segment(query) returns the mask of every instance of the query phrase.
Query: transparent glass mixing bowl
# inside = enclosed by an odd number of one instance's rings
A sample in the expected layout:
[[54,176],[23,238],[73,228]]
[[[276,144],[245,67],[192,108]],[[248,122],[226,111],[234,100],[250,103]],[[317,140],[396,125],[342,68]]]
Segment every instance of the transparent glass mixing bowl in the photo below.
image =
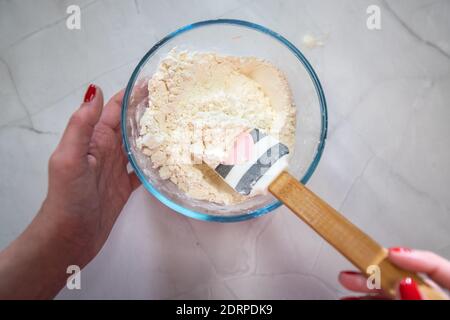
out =
[[169,181],[160,179],[158,172],[152,168],[150,159],[137,148],[135,141],[139,131],[139,120],[148,101],[147,82],[161,61],[174,46],[181,50],[207,51],[238,56],[253,56],[266,59],[279,68],[286,76],[291,89],[296,107],[296,136],[294,153],[291,155],[289,171],[305,184],[313,173],[320,159],[325,143],[327,127],[327,113],[325,97],[317,75],[303,54],[290,42],[280,35],[260,25],[240,20],[219,19],[199,22],[184,27],[168,35],[154,45],[141,60],[135,69],[128,83],[122,105],[122,128],[124,144],[131,164],[145,188],[165,205],[180,213],[189,217],[208,221],[231,222],[246,220],[268,213],[282,204],[269,194],[255,197],[236,205],[223,205],[192,199],[179,190],[176,185]]

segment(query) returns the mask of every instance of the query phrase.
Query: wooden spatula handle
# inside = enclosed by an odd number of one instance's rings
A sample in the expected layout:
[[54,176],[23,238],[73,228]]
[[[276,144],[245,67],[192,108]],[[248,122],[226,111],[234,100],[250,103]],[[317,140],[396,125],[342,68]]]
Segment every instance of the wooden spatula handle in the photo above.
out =
[[368,275],[368,267],[375,265],[379,267],[381,272],[380,274],[381,286],[388,295],[395,297],[397,284],[405,277],[410,277],[414,279],[419,287],[420,291],[425,295],[427,299],[445,299],[446,297],[443,293],[433,288],[426,283],[417,274],[403,270],[392,264],[387,258],[387,250],[381,246],[371,238],[334,209],[293,177],[288,172],[283,172],[269,185],[269,191],[282,202],[300,218],[310,226],[321,236],[351,262],[362,272]]

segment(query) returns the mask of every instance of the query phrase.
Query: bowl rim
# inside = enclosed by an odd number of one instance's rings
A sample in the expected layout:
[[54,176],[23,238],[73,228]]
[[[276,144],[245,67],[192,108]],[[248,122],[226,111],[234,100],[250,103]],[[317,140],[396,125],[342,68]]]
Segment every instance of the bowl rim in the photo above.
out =
[[121,120],[122,138],[129,161],[133,169],[146,189],[161,202],[170,208],[179,213],[188,217],[204,221],[227,222],[236,222],[251,219],[263,215],[272,211],[281,206],[281,202],[276,200],[262,208],[247,213],[229,216],[213,215],[192,210],[184,207],[169,199],[160,192],[147,180],[143,172],[138,165],[129,145],[127,138],[126,123],[126,115],[130,96],[138,75],[145,64],[152,55],[163,45],[175,37],[191,30],[205,26],[220,24],[226,24],[240,26],[258,31],[267,35],[282,43],[293,53],[306,69],[313,83],[320,102],[321,114],[321,129],[320,140],[313,160],[309,166],[300,182],[306,184],[317,167],[323,152],[327,135],[328,122],[327,107],[325,96],[319,79],[311,65],[301,51],[288,40],[281,35],[269,29],[258,24],[242,20],[230,19],[215,19],[196,22],[182,27],[167,35],[156,43],[142,58],[134,70],[127,85],[122,103]]

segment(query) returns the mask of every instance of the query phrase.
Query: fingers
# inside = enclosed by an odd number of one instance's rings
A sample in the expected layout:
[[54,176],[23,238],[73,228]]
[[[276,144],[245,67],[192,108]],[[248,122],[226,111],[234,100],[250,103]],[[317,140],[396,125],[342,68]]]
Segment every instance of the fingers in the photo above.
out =
[[398,287],[398,296],[399,296],[401,300],[423,300],[423,298],[417,286],[416,282],[412,279],[408,277],[401,280]]
[[58,149],[70,158],[81,158],[87,156],[91,139],[95,126],[99,120],[102,112],[103,104],[103,95],[101,89],[93,85],[90,85],[85,95],[84,101],[79,108],[71,117],[58,146]]
[[[420,273],[426,273],[430,278],[443,287],[450,288],[450,262],[432,252],[416,250],[412,250],[404,248],[391,248],[389,251],[389,258],[394,264],[403,269]],[[347,297],[342,299],[349,300],[374,299],[372,298],[381,299],[386,298],[382,290],[372,290],[368,288],[366,278],[363,273],[352,271],[344,271],[339,274],[339,281],[346,289],[357,292],[368,293],[375,293],[375,296]],[[421,300],[423,298],[415,282],[410,278],[405,278],[399,283],[398,290],[399,297],[403,300]]]
[[132,186],[132,191],[136,190],[141,184],[141,182],[137,176],[135,172],[130,172],[128,175],[130,180],[131,188]]
[[341,271],[338,278],[342,286],[349,290],[357,292],[366,293],[381,293],[381,290],[374,289],[370,289],[367,285],[367,279],[362,273],[354,271]]
[[101,116],[100,121],[105,125],[114,130],[115,130],[119,127],[121,115],[121,110],[122,102],[124,94],[124,90],[121,90],[112,97],[105,106],[104,110]]
[[401,268],[411,271],[425,273],[434,281],[441,286],[450,289],[450,262],[434,253],[426,251],[416,250],[412,250],[404,248],[391,248],[389,251],[389,259],[396,265]]
[[136,84],[133,89],[132,96],[133,94],[133,99],[137,105],[138,104],[140,103],[144,100],[149,96],[148,86],[149,78],[144,78],[139,80]]

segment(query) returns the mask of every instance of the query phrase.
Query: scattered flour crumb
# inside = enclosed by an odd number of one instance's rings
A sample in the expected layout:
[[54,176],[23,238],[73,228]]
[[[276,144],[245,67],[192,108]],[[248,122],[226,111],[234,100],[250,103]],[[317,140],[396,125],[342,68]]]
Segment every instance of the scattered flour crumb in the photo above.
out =
[[310,34],[306,34],[303,38],[303,43],[307,48],[312,49],[316,47],[319,47],[324,45],[324,42],[320,39]]

